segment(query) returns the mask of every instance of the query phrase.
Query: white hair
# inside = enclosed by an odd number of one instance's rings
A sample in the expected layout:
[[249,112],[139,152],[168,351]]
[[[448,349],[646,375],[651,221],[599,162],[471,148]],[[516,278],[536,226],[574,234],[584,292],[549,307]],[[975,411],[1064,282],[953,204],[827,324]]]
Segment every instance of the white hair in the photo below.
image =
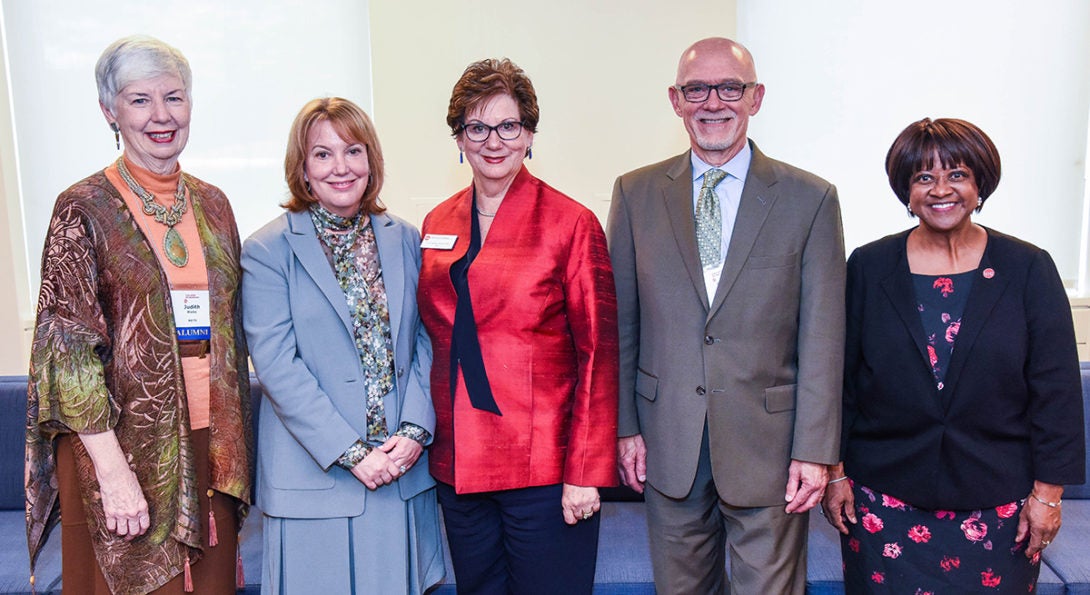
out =
[[188,61],[179,50],[157,39],[143,35],[136,35],[118,39],[103,51],[95,67],[96,80],[100,103],[113,113],[115,99],[120,90],[134,81],[143,80],[166,74],[179,76],[182,80],[186,95],[190,97],[192,76]]

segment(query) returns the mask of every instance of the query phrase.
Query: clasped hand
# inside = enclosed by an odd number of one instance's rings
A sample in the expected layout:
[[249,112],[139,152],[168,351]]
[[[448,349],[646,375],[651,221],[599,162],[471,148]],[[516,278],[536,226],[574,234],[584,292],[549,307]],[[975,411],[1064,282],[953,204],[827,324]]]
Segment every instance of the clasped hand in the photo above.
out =
[[406,473],[417,461],[423,453],[423,446],[418,442],[410,438],[394,435],[381,445],[372,449],[370,453],[352,469],[352,474],[369,489],[374,490],[381,486],[389,484]]

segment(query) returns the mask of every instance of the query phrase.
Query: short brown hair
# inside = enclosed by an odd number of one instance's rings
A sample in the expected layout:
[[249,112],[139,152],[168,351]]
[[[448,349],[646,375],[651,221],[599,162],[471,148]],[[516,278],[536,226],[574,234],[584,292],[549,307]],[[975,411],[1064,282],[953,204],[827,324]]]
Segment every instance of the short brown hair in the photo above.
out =
[[886,169],[890,186],[903,204],[908,205],[912,178],[917,172],[932,168],[936,153],[943,167],[948,169],[962,164],[972,171],[979,191],[980,205],[978,211],[997,186],[1001,176],[1001,163],[999,153],[991,139],[978,127],[964,120],[949,118],[935,119],[925,118],[911,124],[900,133],[891,146],[886,157]]
[[372,214],[384,212],[385,208],[378,203],[378,196],[384,182],[384,161],[380,144],[372,121],[362,109],[351,101],[337,97],[313,99],[299,111],[291,127],[285,159],[285,176],[291,197],[281,206],[293,212],[303,212],[318,201],[310,192],[304,177],[304,166],[307,153],[307,136],[318,122],[329,121],[337,134],[347,142],[364,144],[371,175],[361,201],[361,213]]
[[505,94],[511,96],[518,106],[522,125],[531,132],[536,132],[539,119],[539,109],[533,84],[523,70],[507,58],[495,59],[490,58],[471,63],[465,70],[453,88],[446,120],[448,125],[455,136],[463,129],[466,114],[492,97]]

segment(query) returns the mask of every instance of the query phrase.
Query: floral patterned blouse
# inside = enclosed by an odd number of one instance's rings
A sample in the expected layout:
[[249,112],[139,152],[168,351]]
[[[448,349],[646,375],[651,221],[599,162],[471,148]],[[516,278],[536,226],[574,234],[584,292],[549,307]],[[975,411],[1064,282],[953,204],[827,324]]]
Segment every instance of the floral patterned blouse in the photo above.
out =
[[[340,217],[316,203],[310,207],[310,215],[322,248],[344,294],[353,323],[355,343],[364,373],[366,386],[367,436],[360,439],[360,447],[365,455],[373,447],[386,441],[389,437],[383,398],[394,387],[394,356],[388,304],[378,248],[369,216],[359,214],[351,218]],[[430,438],[430,433],[415,424],[403,422],[395,435],[411,438],[423,444]]]
[[944,387],[944,379],[953,353],[955,340],[960,329],[961,321],[976,272],[975,270],[951,275],[912,275],[917,302],[917,306],[927,341],[927,348],[929,360],[937,388],[941,391]]

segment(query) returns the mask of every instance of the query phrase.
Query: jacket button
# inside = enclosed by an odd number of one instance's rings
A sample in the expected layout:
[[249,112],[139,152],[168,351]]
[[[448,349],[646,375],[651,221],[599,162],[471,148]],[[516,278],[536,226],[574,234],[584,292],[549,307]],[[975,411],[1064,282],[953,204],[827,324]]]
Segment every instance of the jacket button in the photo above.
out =
[[404,376],[404,368],[399,368],[396,373],[397,377],[399,377],[399,378]]
[[715,341],[713,337],[709,335],[704,337],[704,343],[707,345],[712,345]]
[[705,388],[702,386],[698,386],[695,391],[697,395],[703,396],[707,393],[706,392]]

